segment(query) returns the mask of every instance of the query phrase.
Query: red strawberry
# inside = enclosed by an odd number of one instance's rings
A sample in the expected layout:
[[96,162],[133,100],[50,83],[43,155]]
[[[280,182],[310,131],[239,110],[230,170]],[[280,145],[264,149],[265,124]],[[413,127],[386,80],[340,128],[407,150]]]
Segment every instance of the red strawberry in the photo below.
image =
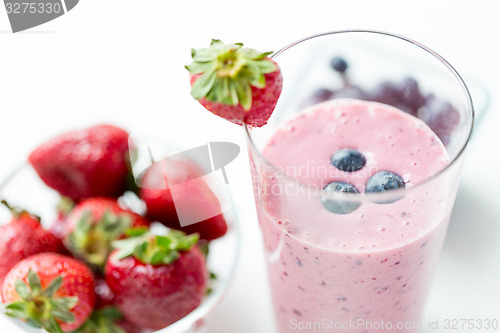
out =
[[106,264],[105,275],[106,281],[115,296],[114,302],[128,321],[137,326],[154,330],[158,330],[173,323],[182,318],[195,309],[203,300],[207,287],[207,274],[205,257],[195,244],[198,239],[197,235],[186,236],[183,232],[171,230],[166,236],[155,236],[148,233],[115,242],[118,249],[111,254]]
[[219,40],[212,40],[211,47],[192,51],[193,62],[186,67],[191,74],[190,79],[192,88],[191,93],[207,110],[234,123],[241,125],[245,123],[249,125],[259,127],[266,124],[276,105],[282,89],[283,79],[278,65],[267,56],[272,52],[262,53],[252,49],[244,48],[242,43],[232,44],[225,44]]
[[128,140],[129,136],[127,132],[122,129],[109,125],[100,125],[85,129],[64,133],[42,144],[30,154],[28,160],[45,184],[56,190],[62,195],[77,201],[90,197],[100,196],[119,197],[126,189],[127,177],[129,173]]
[[[154,164],[146,171],[141,181],[140,197],[145,203],[147,207],[147,215],[150,220],[158,221],[171,228],[182,230],[188,234],[199,233],[201,239],[210,240],[223,236],[227,230],[227,224],[221,212],[221,207],[217,198],[208,185],[201,177],[203,173],[199,167],[189,160],[171,159],[165,159]],[[181,227],[175,207],[193,212],[195,216],[207,216],[210,217],[200,222]],[[171,190],[170,186],[175,186],[175,206]]]
[[69,332],[81,326],[88,318],[92,312],[95,303],[94,280],[92,273],[87,266],[73,258],[53,253],[40,253],[22,260],[11,269],[5,278],[1,292],[4,303],[9,303],[6,307],[6,313],[11,316],[19,318],[36,327],[42,327],[51,333]]
[[111,245],[113,241],[122,237],[128,228],[141,226],[145,227],[149,226],[149,221],[143,217],[133,212],[120,207],[118,203],[115,199],[107,198],[90,198],[80,202],[71,212],[67,217],[67,235],[64,239],[64,243],[69,250],[76,256],[82,259],[92,266],[103,267],[107,257],[112,250]]
[[59,240],[47,230],[43,229],[38,218],[25,211],[10,207],[5,201],[1,202],[11,210],[13,216],[10,223],[0,226],[0,286],[1,286],[5,276],[12,267],[20,261],[25,258],[32,255],[43,252],[59,252],[62,248],[61,240]]

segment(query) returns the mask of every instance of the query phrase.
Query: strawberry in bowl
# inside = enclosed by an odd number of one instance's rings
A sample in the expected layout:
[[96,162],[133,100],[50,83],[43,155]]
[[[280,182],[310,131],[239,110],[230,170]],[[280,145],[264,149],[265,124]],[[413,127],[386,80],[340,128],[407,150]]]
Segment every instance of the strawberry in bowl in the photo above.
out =
[[6,306],[6,314],[23,320],[33,326],[43,328],[52,333],[70,332],[81,326],[89,317],[95,304],[94,279],[92,272],[85,264],[73,258],[53,253],[40,253],[24,259],[16,264],[5,277],[1,290],[2,299]]
[[155,330],[165,327],[179,320],[191,312],[200,305],[207,291],[208,274],[204,255],[196,245],[199,238],[197,234],[187,235],[182,232],[171,230],[164,235],[154,235],[145,230],[141,230],[132,237],[113,243],[117,249],[109,256],[105,270],[105,276],[106,282],[114,295],[114,303],[121,311],[126,319],[137,326]]
[[58,252],[62,250],[62,243],[53,234],[43,228],[40,222],[40,218],[32,214],[25,210],[10,206],[4,199],[1,203],[8,208],[12,215],[11,220],[6,224],[0,226],[0,288],[6,275],[13,266],[23,259],[32,255],[44,252]]
[[94,196],[119,197],[127,188],[127,177],[129,170],[129,156],[128,133],[123,129],[110,125],[97,125],[84,129],[70,131],[59,135],[43,143],[31,152],[28,158],[29,162],[46,185],[56,190],[62,195],[77,201]]
[[[0,229],[4,231],[0,238],[0,243],[4,240],[2,261],[6,279],[0,288],[4,288],[2,303],[6,313],[17,318],[11,321],[29,332],[39,332],[42,326],[48,333],[59,332],[87,333],[92,332],[143,333],[158,329],[165,333],[196,332],[203,330],[205,320],[225,293],[233,275],[238,253],[238,232],[234,209],[219,215],[221,228],[206,227],[201,223],[192,224],[192,232],[183,233],[174,215],[165,214],[152,220],[152,211],[141,195],[141,189],[130,185],[131,169],[124,149],[114,149],[99,140],[89,139],[86,154],[81,141],[97,128],[101,128],[105,137],[110,127],[97,125],[90,128],[67,132],[61,141],[60,136],[48,141],[55,141],[59,152],[73,151],[78,160],[61,158],[56,165],[50,165],[52,175],[61,171],[65,185],[61,188],[46,177],[37,161],[48,162],[40,151],[49,146],[42,142],[30,156],[36,156],[0,184],[0,199],[9,202],[10,209],[0,209]],[[140,249],[127,256],[119,249],[113,250],[112,244],[133,241],[146,235],[137,235],[137,230],[157,230],[168,231],[165,235],[171,244],[160,261],[160,253],[136,257],[138,253],[150,253],[153,245],[139,245]],[[132,294],[133,287],[120,289],[118,283],[138,281],[127,275],[122,265],[132,260],[138,272],[147,266],[166,276],[162,280],[162,288],[158,289],[154,278],[143,276],[141,289]],[[180,186],[184,194],[203,195],[218,209],[223,201],[229,200],[227,191],[213,189],[217,184],[200,183],[204,186]],[[139,317],[130,311],[131,299],[140,293],[145,301],[150,294],[151,305],[170,307],[169,316],[163,317],[151,310],[141,312]],[[42,262],[37,256],[53,257],[43,261],[44,271],[34,263],[20,273],[14,271],[23,261]],[[197,169],[194,162],[177,165],[181,173]],[[63,269],[72,267],[76,262],[78,266],[73,275]],[[168,189],[163,189],[160,200],[168,200]],[[74,285],[79,294],[67,291],[72,288],[66,281]],[[77,163],[92,164],[88,169],[82,169]],[[128,133],[111,125],[114,133]],[[112,280],[121,269],[121,281]],[[129,138],[122,135],[119,141],[128,143]],[[95,179],[109,183],[95,186]],[[160,248],[166,243],[155,236]],[[53,302],[63,304],[54,310]],[[80,186],[76,191],[65,186]],[[26,210],[13,209],[14,204]],[[76,297],[82,300],[81,305],[76,303]],[[57,153],[48,149],[51,157]],[[57,205],[63,200],[64,209]],[[126,164],[126,172],[119,166]],[[204,233],[204,240],[197,239]],[[172,310],[174,299],[177,306]]]
[[[201,239],[209,241],[216,239],[225,235],[228,227],[221,210],[221,206],[217,197],[205,181],[201,178],[204,174],[198,165],[188,159],[174,159],[157,162],[146,170],[140,181],[141,186],[139,197],[147,205],[147,216],[150,220],[159,222],[170,228],[181,230],[188,234],[197,233]],[[197,223],[181,226],[177,212],[178,207],[186,207],[198,216],[210,216]],[[175,201],[171,188],[175,186]],[[196,178],[196,181],[188,181]],[[154,186],[158,184],[162,186]]]
[[115,199],[99,197],[84,199],[73,209],[66,218],[66,225],[67,235],[63,238],[66,246],[76,257],[80,258],[90,265],[99,268],[103,268],[105,261],[112,249],[110,244],[115,240],[121,238],[129,227],[149,226],[149,221],[145,218],[127,209],[121,207]]

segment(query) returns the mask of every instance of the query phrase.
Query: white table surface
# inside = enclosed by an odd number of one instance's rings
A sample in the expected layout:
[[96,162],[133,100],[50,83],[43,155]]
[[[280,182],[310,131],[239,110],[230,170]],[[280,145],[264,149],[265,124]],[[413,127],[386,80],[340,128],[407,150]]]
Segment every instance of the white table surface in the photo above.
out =
[[[190,48],[208,45],[211,38],[218,38],[228,42],[243,42],[261,50],[276,50],[299,38],[320,32],[352,28],[364,28],[394,32],[418,40],[441,54],[460,72],[478,79],[486,85],[493,96],[491,105],[471,144],[450,228],[426,311],[425,320],[500,318],[500,224],[498,163],[500,135],[497,91],[500,86],[500,1],[423,0],[414,2],[393,0],[371,1],[291,1],[259,0],[249,1],[81,0],[77,7],[63,17],[23,33],[11,34],[6,12],[0,8],[0,176],[4,175],[24,158],[37,142],[63,130],[96,121],[111,121],[125,126],[139,123],[154,131],[179,126],[192,132],[193,140],[205,142],[214,138],[238,143],[243,149],[242,153],[227,169],[243,229],[242,254],[235,281],[214,315],[209,333],[275,333],[251,186],[243,130],[206,112],[188,96],[187,74],[183,66],[189,62]],[[17,333],[17,329],[0,318],[0,332]]]

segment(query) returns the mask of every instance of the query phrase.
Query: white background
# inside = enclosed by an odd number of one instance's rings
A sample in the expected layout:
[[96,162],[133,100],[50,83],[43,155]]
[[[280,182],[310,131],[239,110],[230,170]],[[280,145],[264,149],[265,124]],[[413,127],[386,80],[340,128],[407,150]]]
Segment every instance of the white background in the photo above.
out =
[[[0,7],[0,172],[1,177],[22,161],[33,146],[43,139],[70,128],[83,127],[86,123],[107,121],[128,126],[133,125],[160,132],[175,141],[175,129],[181,128],[194,141],[204,142],[216,138],[235,142],[245,147],[243,130],[210,114],[190,98],[187,73],[183,66],[190,62],[190,48],[207,46],[212,37],[229,42],[243,42],[254,48],[274,51],[304,36],[337,29],[362,28],[389,31],[410,37],[439,52],[460,72],[483,82],[492,94],[492,102],[471,143],[452,221],[426,312],[425,319],[463,318],[467,319],[500,318],[500,223],[498,166],[499,162],[500,116],[497,90],[500,85],[500,2],[483,0],[359,1],[350,0],[322,1],[267,1],[81,0],[79,5],[63,17],[23,33],[11,34],[6,12]],[[227,296],[216,311],[210,333],[274,333],[274,328],[252,193],[245,149],[227,169],[243,228],[242,257],[235,280]],[[15,328],[0,319],[0,332],[16,332]]]

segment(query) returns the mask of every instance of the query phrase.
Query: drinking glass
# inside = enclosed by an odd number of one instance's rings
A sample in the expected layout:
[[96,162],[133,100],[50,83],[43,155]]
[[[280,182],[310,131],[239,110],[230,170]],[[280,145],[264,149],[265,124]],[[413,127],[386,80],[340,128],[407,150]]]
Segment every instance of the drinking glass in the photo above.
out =
[[[303,331],[312,332],[416,332],[422,324],[421,317],[432,278],[445,237],[458,186],[464,152],[472,132],[474,117],[472,102],[467,88],[460,76],[448,62],[435,52],[413,40],[387,32],[350,30],[325,33],[302,39],[285,47],[272,56],[282,70],[284,81],[282,95],[268,124],[260,128],[245,127],[258,217],[264,241],[266,262],[279,333]],[[263,151],[275,133],[289,119],[296,117],[306,107],[326,100],[340,98],[338,103],[353,103],[352,99],[369,100],[392,105],[427,123],[443,143],[449,157],[448,164],[425,180],[396,190],[374,193],[332,193],[304,181],[314,171],[312,163],[302,170],[290,170],[270,164]],[[348,214],[332,214],[322,204],[325,200],[348,209]],[[326,123],[324,141],[329,139],[327,130],[336,124]]]

